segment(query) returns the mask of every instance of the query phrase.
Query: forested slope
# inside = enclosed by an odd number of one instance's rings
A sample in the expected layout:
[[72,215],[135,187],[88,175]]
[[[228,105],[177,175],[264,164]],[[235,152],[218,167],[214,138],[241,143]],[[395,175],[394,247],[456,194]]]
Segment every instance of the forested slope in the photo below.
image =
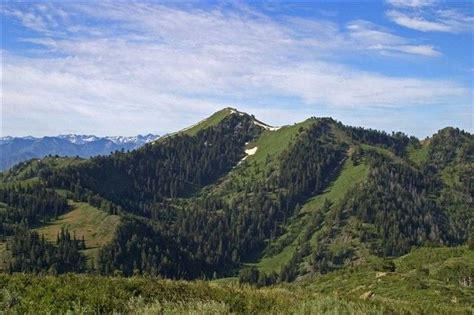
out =
[[[4,241],[5,263],[13,271],[51,272],[86,271],[107,275],[114,274],[133,275],[144,274],[187,279],[235,276],[241,271],[243,281],[256,282],[251,266],[260,270],[260,282],[269,284],[306,278],[365,263],[374,258],[401,256],[420,246],[453,246],[465,244],[472,240],[473,136],[459,129],[447,128],[422,143],[418,139],[399,133],[388,134],[374,130],[345,126],[331,118],[311,118],[299,124],[277,128],[267,126],[250,115],[226,108],[189,129],[168,136],[129,153],[119,152],[86,160],[48,158],[21,164],[1,176],[0,197],[3,205],[0,209],[1,230]],[[45,241],[36,231],[44,231],[44,226],[60,226],[65,214],[75,210],[70,205],[87,204],[107,216],[117,217],[103,243],[90,233],[73,236],[80,229],[68,220],[68,229],[51,242],[51,236]],[[99,246],[94,252],[97,256],[91,257],[91,246]],[[48,254],[58,259],[44,259]]]

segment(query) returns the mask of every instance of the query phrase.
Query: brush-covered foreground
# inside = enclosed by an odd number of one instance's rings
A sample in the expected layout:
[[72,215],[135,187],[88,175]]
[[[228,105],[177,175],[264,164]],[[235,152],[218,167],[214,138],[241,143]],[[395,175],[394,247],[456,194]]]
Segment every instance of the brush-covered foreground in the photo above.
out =
[[0,275],[0,284],[2,288],[2,307],[8,313],[65,313],[71,311],[75,313],[110,313],[114,312],[143,314],[148,313],[181,314],[216,314],[239,313],[249,314],[272,313],[278,314],[287,313],[321,313],[340,310],[345,313],[379,313],[383,311],[383,307],[360,302],[351,302],[329,297],[324,297],[307,293],[300,289],[275,287],[258,289],[230,283],[215,283],[202,281],[192,282],[138,278],[120,278],[77,275],[68,275],[56,277],[46,276],[47,277],[18,275],[12,276]]
[[374,258],[365,264],[314,278],[303,279],[291,284],[286,283],[262,288],[239,284],[234,278],[211,281],[177,281],[143,277],[108,277],[89,275],[36,276],[19,274],[9,275],[0,275],[0,308],[6,313],[32,314],[57,313],[110,313],[155,314],[361,314],[472,314],[474,310],[474,289],[472,285],[474,270],[474,252],[465,247],[453,248],[422,248],[414,250],[407,255],[391,260],[382,260]]

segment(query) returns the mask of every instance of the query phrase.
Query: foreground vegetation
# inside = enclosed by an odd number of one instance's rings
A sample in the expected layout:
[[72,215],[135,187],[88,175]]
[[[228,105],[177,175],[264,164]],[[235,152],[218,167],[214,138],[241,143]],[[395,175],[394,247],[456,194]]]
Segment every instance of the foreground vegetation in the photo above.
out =
[[365,264],[320,276],[302,279],[293,283],[282,283],[267,287],[258,287],[240,283],[234,278],[211,281],[185,281],[165,280],[154,277],[110,277],[82,274],[71,274],[52,276],[13,274],[0,274],[0,309],[8,313],[96,313],[170,314],[328,314],[471,314],[474,310],[474,289],[472,285],[474,270],[474,252],[466,247],[452,248],[419,248],[404,256],[390,260],[373,257]]
[[474,310],[474,289],[472,281],[474,280],[474,251],[466,247],[448,248],[421,248],[412,250],[409,254],[393,259],[382,259],[372,256],[367,263],[353,268],[348,268],[330,273],[308,281],[307,290],[325,295],[330,294],[346,299],[363,299],[389,306],[394,306],[397,311],[401,313],[411,311],[415,313],[438,314],[460,314],[464,313],[471,314]]
[[195,312],[212,314],[237,313],[255,314],[260,313],[307,313],[322,312],[339,309],[344,312],[357,313],[380,313],[384,307],[364,303],[350,302],[328,297],[311,296],[300,290],[296,291],[283,288],[271,288],[257,289],[247,286],[239,286],[235,284],[219,284],[201,281],[191,282],[138,278],[119,278],[75,275],[35,277],[21,275],[9,276],[1,275],[0,284],[2,288],[2,308],[8,312],[23,313],[65,313],[69,311],[76,313],[108,313],[112,312],[135,313],[166,313],[170,314]]

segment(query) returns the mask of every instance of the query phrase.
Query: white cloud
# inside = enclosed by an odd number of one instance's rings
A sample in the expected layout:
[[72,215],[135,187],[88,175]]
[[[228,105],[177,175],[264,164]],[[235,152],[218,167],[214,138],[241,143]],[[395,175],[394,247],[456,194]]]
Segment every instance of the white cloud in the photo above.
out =
[[387,3],[393,6],[400,7],[417,8],[428,7],[433,5],[437,3],[439,1],[435,0],[387,0]]
[[451,31],[449,26],[443,23],[438,22],[428,21],[421,17],[417,16],[411,16],[407,14],[403,13],[399,11],[392,11],[387,11],[387,16],[394,22],[399,25],[412,29],[423,31],[432,31],[449,32]]
[[473,30],[474,17],[468,16],[453,10],[437,10],[432,20],[427,19],[417,13],[406,13],[394,10],[387,11],[387,16],[394,22],[399,25],[412,29],[425,32],[431,31],[457,33],[464,32],[468,32]]
[[436,14],[441,22],[449,26],[451,32],[470,32],[474,31],[474,16],[470,16],[456,10],[450,9],[446,9],[442,10],[436,10]]
[[390,10],[386,12],[387,17],[397,24],[404,27],[424,32],[434,31],[435,32],[447,32],[451,33],[472,32],[474,29],[474,16],[469,16],[464,13],[454,9],[446,9],[444,5],[435,0],[387,0],[388,4],[396,8],[395,10]]
[[430,45],[415,45],[417,46],[411,45],[403,45],[398,47],[398,51],[399,50],[406,53],[416,54],[434,57],[441,55],[441,53],[435,49]]
[[42,3],[44,4],[28,5],[28,7],[23,6],[20,8],[11,7],[6,4],[2,5],[2,15],[13,17],[17,19],[25,26],[37,32],[44,33],[48,33],[53,34],[53,28],[55,34],[63,33],[59,27],[61,23],[65,23],[69,21],[69,16],[66,11],[50,3]]
[[350,46],[357,47],[362,47],[362,49],[383,52],[401,52],[410,54],[427,56],[432,57],[441,56],[440,52],[430,45],[416,45],[412,44],[406,39],[400,36],[395,35],[384,29],[372,23],[361,20],[357,20],[348,24],[349,36],[352,40],[354,44]]
[[269,76],[258,78],[266,86],[271,86],[277,90],[284,91],[289,95],[301,96],[307,104],[328,104],[334,108],[397,107],[414,106],[429,103],[441,103],[452,97],[468,95],[469,91],[449,81],[422,80],[407,78],[396,78],[360,71],[352,70],[346,67],[329,64],[314,64],[289,68],[282,68],[277,70]]
[[[127,4],[102,3],[92,6],[78,3],[65,7],[56,7],[50,17],[44,16],[50,11],[32,6],[25,12],[11,9],[9,14],[39,33],[38,37],[23,39],[43,47],[44,53],[31,58],[5,53],[3,57],[2,93],[4,117],[3,127],[6,133],[17,133],[23,128],[37,134],[74,132],[104,134],[132,134],[142,131],[159,132],[176,130],[225,105],[245,105],[248,100],[292,98],[309,107],[347,108],[406,107],[444,102],[465,98],[469,91],[462,86],[449,80],[433,80],[389,76],[355,69],[334,62],[334,55],[351,54],[372,55],[398,54],[435,57],[441,54],[434,47],[412,41],[366,21],[353,21],[342,28],[334,22],[289,18],[278,21],[247,8],[232,11],[216,10],[205,11],[191,8],[183,9],[143,3]],[[51,125],[44,127],[46,120]]]

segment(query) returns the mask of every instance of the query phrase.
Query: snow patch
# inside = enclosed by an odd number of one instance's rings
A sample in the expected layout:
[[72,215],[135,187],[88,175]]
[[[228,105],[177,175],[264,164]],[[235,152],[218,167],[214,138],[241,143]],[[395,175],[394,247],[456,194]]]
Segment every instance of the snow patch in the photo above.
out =
[[246,156],[239,161],[238,165],[239,165],[244,161],[250,156],[255,154],[257,152],[258,148],[259,147],[255,147],[250,149],[245,150]]
[[275,131],[281,128],[282,127],[275,127],[267,125],[258,121],[259,120],[254,120],[254,124],[263,128],[270,131]]
[[245,150],[245,152],[247,155],[248,156],[254,155],[257,151],[258,147],[253,147],[255,148]]
[[233,108],[229,108],[230,114],[238,114],[240,116],[244,116],[245,114]]

